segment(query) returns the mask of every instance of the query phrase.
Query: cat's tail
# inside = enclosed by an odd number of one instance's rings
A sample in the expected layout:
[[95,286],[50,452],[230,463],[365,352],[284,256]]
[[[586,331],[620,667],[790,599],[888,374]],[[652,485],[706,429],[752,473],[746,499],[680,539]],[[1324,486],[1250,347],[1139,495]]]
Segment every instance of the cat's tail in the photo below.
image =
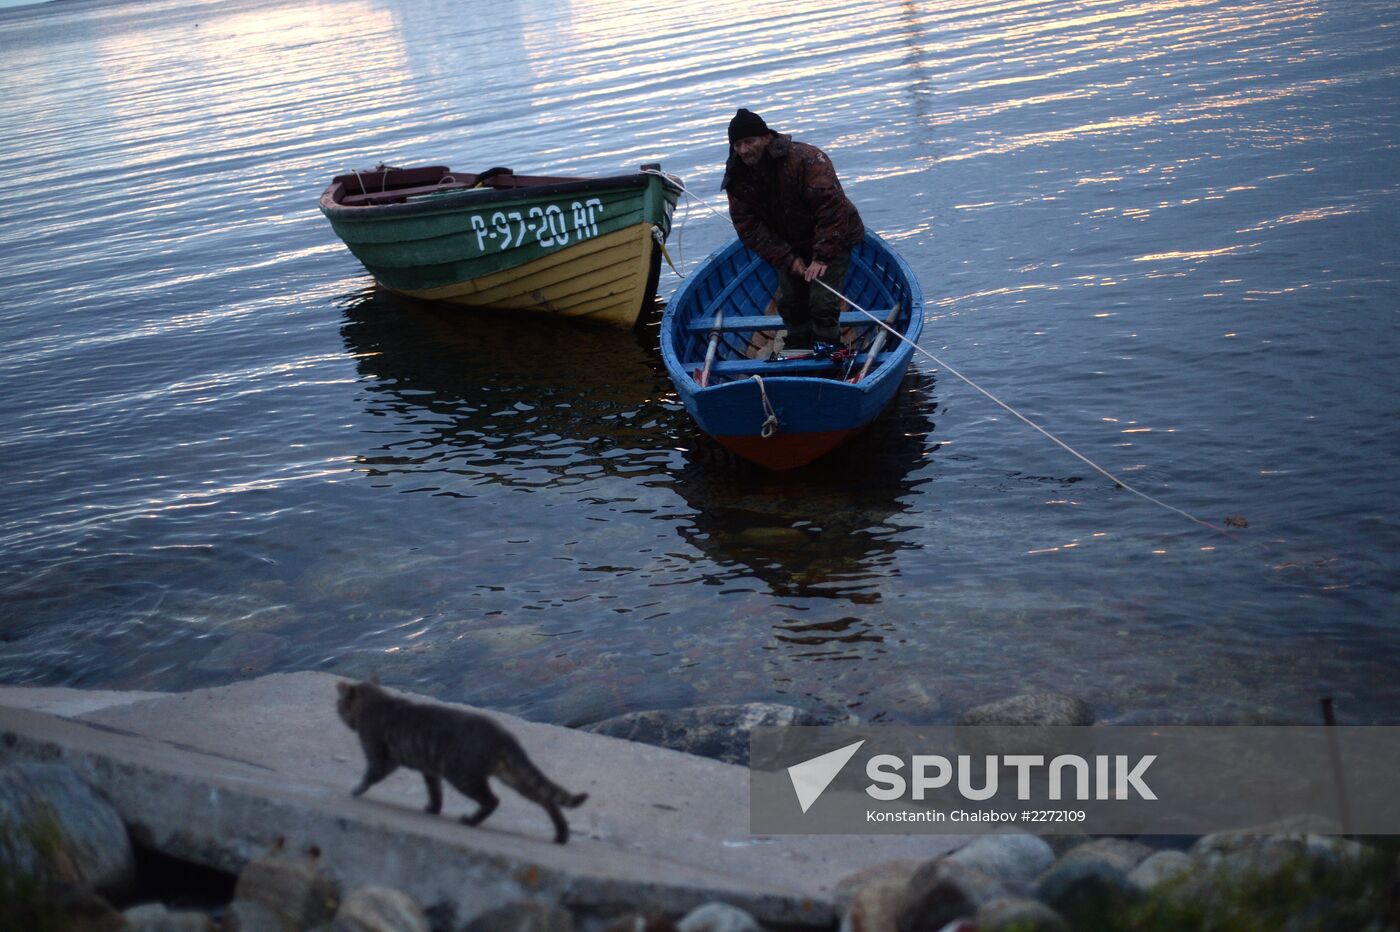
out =
[[522,749],[517,746],[508,751],[502,758],[495,772],[502,781],[528,799],[541,804],[549,803],[566,808],[575,808],[583,803],[588,797],[587,793],[571,794],[547,778],[530,760]]

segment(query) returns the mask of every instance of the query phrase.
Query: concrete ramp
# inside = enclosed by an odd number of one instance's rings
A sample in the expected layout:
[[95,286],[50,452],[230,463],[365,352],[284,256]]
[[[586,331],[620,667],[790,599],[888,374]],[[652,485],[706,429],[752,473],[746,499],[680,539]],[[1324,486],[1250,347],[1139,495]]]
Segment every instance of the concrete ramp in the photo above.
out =
[[510,729],[545,773],[572,792],[588,792],[587,804],[566,812],[574,835],[566,846],[555,845],[545,811],[502,787],[500,808],[481,828],[462,827],[455,818],[476,805],[447,788],[442,817],[424,814],[426,795],[420,775],[402,769],[356,800],[348,795],[364,768],[358,741],[334,713],[336,677],[315,672],[268,676],[225,687],[178,694],[139,694],[0,687],[0,760],[59,760],[77,769],[112,800],[139,841],[173,855],[234,873],[280,838],[293,849],[320,849],[322,869],[345,889],[369,883],[397,886],[427,906],[452,910],[458,922],[516,899],[539,899],[593,914],[640,908],[679,913],[714,899],[740,906],[764,922],[822,926],[836,920],[830,896],[840,878],[872,864],[899,858],[929,858],[962,844],[963,837],[749,836],[747,769],[676,752],[486,712]]

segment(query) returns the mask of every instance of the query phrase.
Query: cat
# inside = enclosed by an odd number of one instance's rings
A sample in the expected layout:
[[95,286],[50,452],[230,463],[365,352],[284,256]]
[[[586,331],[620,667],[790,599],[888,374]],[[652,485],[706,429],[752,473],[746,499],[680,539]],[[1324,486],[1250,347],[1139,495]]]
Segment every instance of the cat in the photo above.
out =
[[487,783],[493,775],[521,795],[544,808],[555,825],[555,843],[566,844],[570,831],[559,807],[575,808],[587,800],[587,793],[571,794],[549,780],[529,759],[518,741],[498,723],[482,715],[448,707],[414,702],[383,690],[376,681],[353,683],[338,681],[338,715],[359,737],[368,764],[364,776],[351,794],[357,797],[401,766],[422,772],[429,798],[425,811],[432,815],[441,812],[443,779],[480,805],[475,813],[460,817],[461,823],[477,826],[494,812],[499,801]]

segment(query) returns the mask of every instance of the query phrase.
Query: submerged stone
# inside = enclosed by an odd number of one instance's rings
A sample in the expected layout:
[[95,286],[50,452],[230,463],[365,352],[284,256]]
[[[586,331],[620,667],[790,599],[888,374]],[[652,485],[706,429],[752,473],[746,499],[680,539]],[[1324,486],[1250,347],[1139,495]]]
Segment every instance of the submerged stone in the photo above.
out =
[[776,703],[745,703],[629,713],[585,726],[580,730],[663,747],[736,764],[747,765],[749,758],[749,733],[755,728],[800,725],[846,724],[850,718],[840,719],[840,712],[814,712]]

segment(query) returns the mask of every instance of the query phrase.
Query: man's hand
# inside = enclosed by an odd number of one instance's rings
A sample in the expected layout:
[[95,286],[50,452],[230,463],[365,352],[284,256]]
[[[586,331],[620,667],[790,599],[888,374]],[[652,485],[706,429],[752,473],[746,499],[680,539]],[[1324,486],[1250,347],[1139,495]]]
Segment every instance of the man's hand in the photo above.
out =
[[827,270],[827,264],[820,262],[814,261],[806,266],[805,271],[798,273],[803,275],[804,279],[809,283],[825,274]]
[[798,277],[802,277],[806,275],[807,268],[801,257],[794,257],[790,265],[790,270],[791,274]]

